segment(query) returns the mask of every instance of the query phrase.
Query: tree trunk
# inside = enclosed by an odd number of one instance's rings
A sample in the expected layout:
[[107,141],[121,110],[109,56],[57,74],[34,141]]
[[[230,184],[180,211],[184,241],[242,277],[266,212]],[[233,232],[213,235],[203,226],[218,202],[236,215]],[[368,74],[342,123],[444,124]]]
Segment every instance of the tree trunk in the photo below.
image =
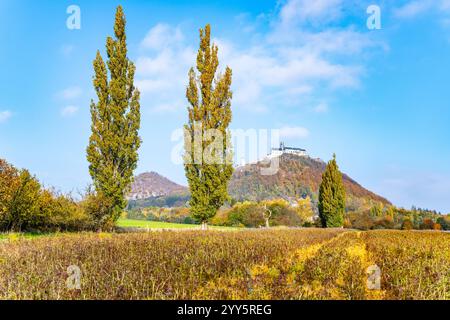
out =
[[207,222],[202,222],[201,226],[201,230],[208,230]]
[[266,228],[270,228],[269,219],[267,219],[269,218],[265,219],[266,224]]

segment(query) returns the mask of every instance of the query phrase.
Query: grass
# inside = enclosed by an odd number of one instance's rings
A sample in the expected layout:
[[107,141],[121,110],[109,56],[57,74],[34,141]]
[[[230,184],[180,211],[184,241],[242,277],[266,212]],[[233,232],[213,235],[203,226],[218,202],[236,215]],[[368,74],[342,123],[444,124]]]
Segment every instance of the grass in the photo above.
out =
[[200,226],[189,224],[170,223],[166,222],[151,221],[143,220],[123,219],[119,219],[116,225],[119,227],[130,228],[134,228],[167,229],[190,229],[198,227]]
[[[189,224],[173,223],[153,221],[141,220],[128,219],[120,218],[117,222],[117,227],[128,228],[138,228],[156,230],[184,230],[193,230],[200,229],[200,225]],[[9,233],[0,233],[0,241],[5,240],[9,240],[13,241],[21,239],[34,239],[42,237],[53,237],[67,235],[70,233],[21,233],[11,232]],[[212,230],[219,231],[231,231],[244,230],[244,228],[232,227],[212,226],[207,227]]]
[[0,233],[0,241],[3,240],[13,240],[11,241],[22,239],[33,239],[46,236],[53,236],[57,235],[56,233],[52,234],[32,233],[16,233],[10,232],[12,233]]
[[[128,219],[122,218],[118,220],[116,225],[119,227],[128,228],[134,228],[155,229],[200,229],[200,225],[189,224],[173,223],[154,221]],[[226,231],[243,229],[241,228],[229,227],[209,226],[207,227],[213,230],[222,230]]]

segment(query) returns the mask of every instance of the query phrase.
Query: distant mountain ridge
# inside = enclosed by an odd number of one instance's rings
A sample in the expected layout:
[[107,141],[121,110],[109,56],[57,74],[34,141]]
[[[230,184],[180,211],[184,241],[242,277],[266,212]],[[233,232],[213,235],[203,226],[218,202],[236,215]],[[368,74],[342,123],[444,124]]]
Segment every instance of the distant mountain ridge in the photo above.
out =
[[128,200],[138,200],[150,198],[154,197],[158,197],[174,195],[184,195],[188,193],[188,188],[184,186],[178,184],[159,174],[155,172],[145,172],[135,177],[133,184],[132,184],[130,193],[128,195]]

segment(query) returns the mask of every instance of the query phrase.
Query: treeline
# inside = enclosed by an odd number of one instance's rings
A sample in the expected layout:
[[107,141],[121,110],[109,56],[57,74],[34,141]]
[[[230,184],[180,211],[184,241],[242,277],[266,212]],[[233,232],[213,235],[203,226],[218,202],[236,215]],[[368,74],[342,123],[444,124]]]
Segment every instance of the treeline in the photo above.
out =
[[191,224],[197,224],[197,221],[191,217],[189,209],[185,207],[175,207],[171,208],[165,207],[148,207],[144,208],[135,208],[127,210],[126,217],[128,219],[153,221],[174,223]]
[[175,194],[174,195],[162,196],[151,197],[143,199],[131,200],[128,201],[127,209],[130,210],[146,208],[152,207],[167,208],[183,207],[187,206],[190,199],[190,194],[181,195]]
[[[316,225],[312,203],[309,197],[302,199],[298,199],[295,203],[291,203],[283,199],[277,199],[258,202],[247,201],[241,202],[234,202],[233,205],[227,205],[220,208],[218,212],[210,221],[211,225],[221,226],[254,228],[272,226],[308,227]],[[149,207],[147,208],[135,208],[127,211],[127,218],[132,219],[193,224],[199,223],[191,216],[190,209],[185,207],[173,208]]]
[[67,231],[79,231],[99,229],[101,208],[106,200],[99,197],[88,191],[81,201],[77,201],[70,196],[58,193],[53,190],[44,188],[36,178],[26,169],[19,170],[4,160],[0,158],[0,231],[5,232],[44,232]]
[[[220,208],[218,212],[210,221],[211,225],[222,226],[256,228],[266,226],[267,217],[270,226],[307,227],[321,227],[322,223],[316,210],[317,205],[307,197],[293,201],[288,201],[284,199],[275,199],[258,202],[250,201],[237,202],[235,201]],[[442,215],[435,211],[416,208],[409,210],[392,206],[384,206],[380,203],[367,200],[359,209],[347,211],[342,219],[344,228],[364,230],[387,229],[410,230],[450,230],[450,215]],[[144,208],[134,208],[127,210],[126,218],[133,219],[166,222],[190,224],[199,224],[196,220],[192,218],[188,207],[166,207],[153,206]]]
[[344,221],[344,227],[364,230],[383,229],[396,229],[409,230],[413,229],[420,230],[450,230],[450,215],[443,215],[431,210],[417,208],[413,207],[409,210],[402,208],[398,208],[394,206],[383,206],[380,202],[371,206],[363,206],[358,209],[347,212]]

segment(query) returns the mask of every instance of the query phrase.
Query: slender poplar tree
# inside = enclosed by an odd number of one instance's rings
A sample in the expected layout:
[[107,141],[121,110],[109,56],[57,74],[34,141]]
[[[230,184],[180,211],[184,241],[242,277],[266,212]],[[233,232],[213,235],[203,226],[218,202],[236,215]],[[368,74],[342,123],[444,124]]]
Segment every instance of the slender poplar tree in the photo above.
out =
[[191,193],[190,208],[193,217],[202,223],[202,229],[206,229],[208,220],[215,215],[217,211],[229,197],[227,188],[233,172],[229,125],[232,118],[231,105],[232,93],[230,89],[232,81],[232,70],[227,66],[223,74],[217,72],[219,64],[218,55],[218,48],[215,44],[211,44],[210,35],[210,27],[208,23],[204,29],[200,29],[200,45],[197,56],[197,73],[192,67],[189,72],[189,82],[186,93],[189,104],[188,111],[188,122],[185,126],[185,171]]
[[341,173],[339,170],[336,160],[336,155],[333,155],[333,159],[329,161],[322,176],[322,181],[319,190],[319,201],[318,205],[319,209],[319,214],[323,228],[336,227],[343,227],[345,208],[346,196]]
[[138,152],[141,142],[138,131],[140,127],[140,93],[134,86],[135,65],[127,58],[127,49],[125,29],[126,22],[123,10],[120,5],[116,12],[114,29],[115,39],[108,37],[106,43],[106,49],[108,60],[106,64],[98,50],[93,65],[95,73],[93,83],[98,98],[97,102],[91,101],[92,132],[87,149],[87,159],[90,164],[89,169],[97,195],[102,196],[109,207],[104,216],[99,218],[99,223],[104,226],[116,221],[127,204],[125,196],[133,179],[133,172],[137,166]]

